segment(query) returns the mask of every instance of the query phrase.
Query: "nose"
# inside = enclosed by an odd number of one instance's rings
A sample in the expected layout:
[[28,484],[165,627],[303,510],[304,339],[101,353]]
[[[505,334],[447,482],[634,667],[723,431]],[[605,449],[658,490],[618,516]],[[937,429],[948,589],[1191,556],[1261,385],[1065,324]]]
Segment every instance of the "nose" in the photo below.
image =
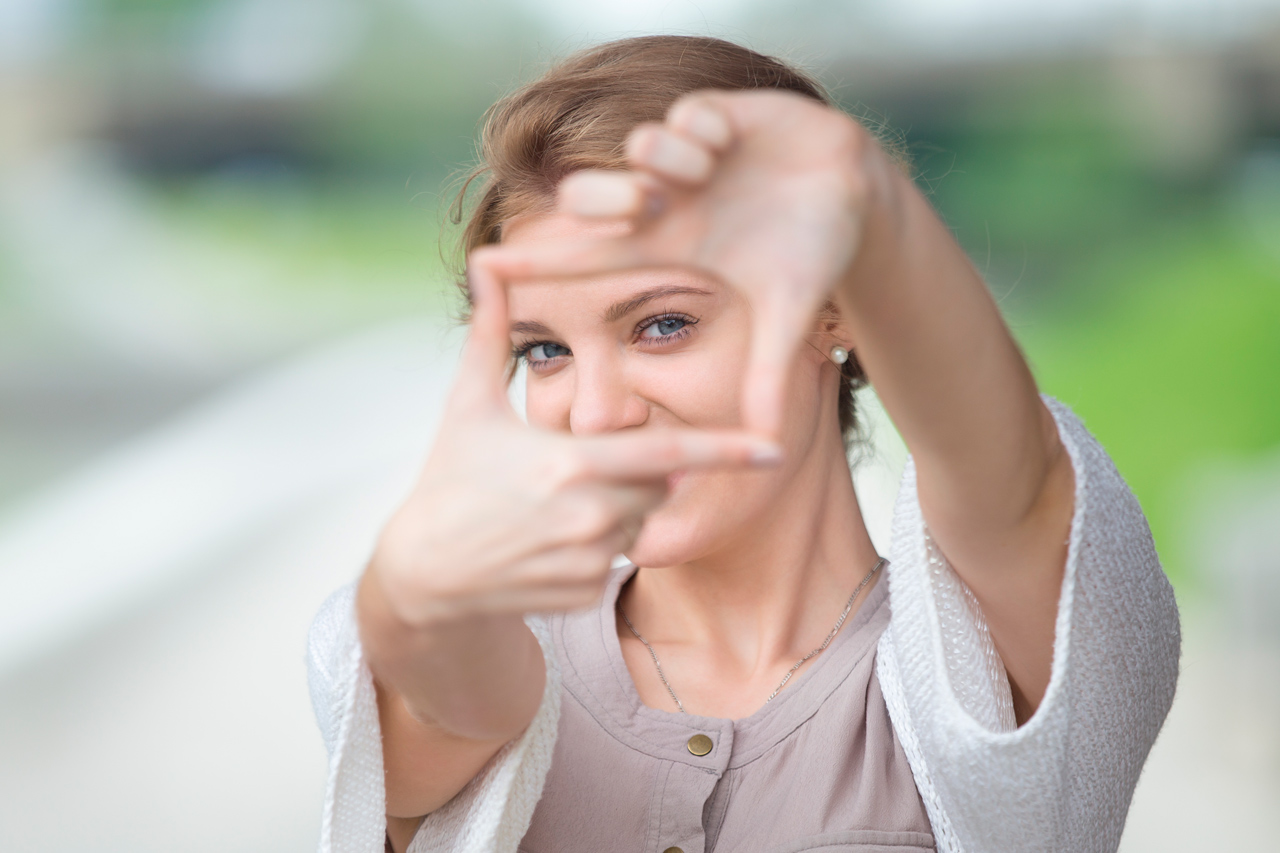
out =
[[587,357],[575,357],[575,386],[570,412],[570,431],[577,435],[603,434],[626,428],[643,425],[648,417],[648,405],[640,395],[636,394],[628,381],[622,357],[591,358]]

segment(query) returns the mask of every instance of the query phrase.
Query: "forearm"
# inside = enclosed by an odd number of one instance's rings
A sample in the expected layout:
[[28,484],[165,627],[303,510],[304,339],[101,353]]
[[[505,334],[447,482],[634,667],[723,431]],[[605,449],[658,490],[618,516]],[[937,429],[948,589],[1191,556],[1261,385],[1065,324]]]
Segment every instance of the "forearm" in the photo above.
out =
[[396,614],[373,566],[366,573],[357,592],[356,609],[364,654],[374,676],[382,741],[387,813],[389,822],[393,843],[401,850],[416,829],[416,818],[436,810],[454,797],[508,741],[518,736],[532,721],[541,700],[545,679],[545,666],[537,640],[517,615],[461,618],[445,623],[410,625]]
[[360,583],[356,607],[365,655],[383,693],[394,694],[412,717],[456,737],[484,740],[507,740],[519,734],[533,718],[541,700],[545,678],[545,664],[537,640],[519,616],[511,614],[464,617],[446,622],[410,626],[397,615],[374,571],[370,569]]
[[858,257],[836,294],[862,363],[917,462],[924,500],[952,507],[987,526],[1015,525],[1031,510],[1040,493],[1058,447],[1056,431],[1038,396],[1034,379],[982,279],[922,195],[902,175],[886,174],[874,192]]
[[1055,620],[1074,498],[1074,476],[1051,415],[1040,400],[1032,374],[980,276],[924,198],[905,177],[894,174],[880,190],[880,203],[872,205],[857,261],[837,292],[837,299],[864,368],[916,460],[918,495],[929,529],[955,569],[977,597],[1009,676],[1019,722],[1034,713],[1050,677]]

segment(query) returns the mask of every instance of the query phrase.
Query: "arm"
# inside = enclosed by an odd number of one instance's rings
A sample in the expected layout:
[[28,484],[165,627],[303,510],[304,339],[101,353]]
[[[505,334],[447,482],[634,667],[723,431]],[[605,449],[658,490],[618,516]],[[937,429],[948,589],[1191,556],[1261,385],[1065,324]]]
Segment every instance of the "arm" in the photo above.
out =
[[1021,717],[1029,716],[1045,691],[1052,656],[1053,628],[1072,501],[1072,476],[1051,418],[1040,403],[1032,377],[978,274],[915,187],[899,173],[867,131],[843,114],[795,94],[754,92],[691,94],[673,107],[662,125],[640,126],[629,139],[627,153],[634,173],[580,172],[567,178],[560,188],[560,208],[586,218],[628,218],[636,225],[628,236],[522,250],[495,249],[493,263],[514,279],[649,266],[695,266],[741,288],[753,305],[752,355],[744,373],[743,410],[746,425],[764,434],[776,434],[784,401],[788,361],[813,331],[815,314],[826,300],[836,301],[845,330],[919,464],[923,506],[936,539],[981,603],[1015,689]]
[[437,439],[416,487],[384,529],[358,590],[355,609],[362,653],[373,678],[382,748],[388,828],[398,849],[412,838],[421,817],[437,810],[461,791],[503,746],[526,729],[542,705],[547,675],[541,646],[523,621],[524,614],[581,608],[595,601],[603,588],[613,556],[630,546],[646,514],[666,497],[666,477],[673,471],[701,466],[758,464],[771,458],[769,444],[749,435],[688,430],[652,430],[634,434],[579,437],[527,427],[515,416],[506,397],[506,374],[512,350],[504,289],[473,265],[472,285],[476,300],[471,333]]
[[1040,400],[1032,375],[979,275],[918,190],[876,148],[863,154],[868,199],[860,252],[833,294],[864,367],[916,460],[920,501],[931,535],[978,600],[1008,674],[1018,723],[1025,722],[1037,708],[1050,679],[1056,615],[1073,504],[1074,476],[1053,419]]
[[[401,619],[390,604],[376,564],[372,565],[360,584],[356,605],[363,649],[374,675],[384,750],[388,818],[406,820],[416,830],[416,818],[433,811],[457,794],[506,743],[524,730],[538,709],[545,679],[544,661],[538,643],[519,616],[478,617],[418,626]],[[394,843],[396,821],[388,820]]]
[[[1178,669],[1177,610],[1138,504],[1101,448],[1063,408],[1053,422],[1037,397],[1033,380],[983,284],[935,214],[862,129],[846,117],[795,95],[752,93],[699,93],[675,105],[662,126],[643,127],[632,135],[627,152],[635,173],[578,173],[560,186],[560,209],[583,217],[629,219],[635,226],[628,236],[503,252],[492,261],[514,278],[670,265],[703,268],[740,288],[750,298],[756,323],[743,388],[744,422],[764,434],[777,428],[787,361],[814,334],[814,317],[826,299],[837,301],[849,336],[915,454],[918,472],[905,476],[895,519],[894,617],[881,642],[878,668],[887,706],[943,847],[978,850],[1115,850],[1143,760],[1171,703]],[[1014,685],[1025,726],[1009,731],[988,673],[1002,682],[1001,663]],[[933,571],[922,518],[958,572]],[[984,613],[975,614],[957,577],[976,595]],[[988,631],[1004,659],[988,653]],[[1051,667],[1064,675],[1046,688]]]

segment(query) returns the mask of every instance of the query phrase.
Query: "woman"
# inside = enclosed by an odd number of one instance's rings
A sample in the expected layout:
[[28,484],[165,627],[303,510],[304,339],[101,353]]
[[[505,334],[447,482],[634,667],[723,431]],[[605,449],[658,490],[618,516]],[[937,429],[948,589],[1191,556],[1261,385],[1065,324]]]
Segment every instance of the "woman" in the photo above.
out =
[[[1104,453],[1064,406],[1044,400],[979,276],[920,194],[865,128],[828,106],[815,83],[782,63],[715,39],[656,37],[621,41],[578,55],[498,105],[484,130],[485,189],[465,231],[472,330],[439,435],[417,486],[387,525],[358,587],[335,594],[317,619],[310,642],[313,701],[332,756],[323,849],[591,851],[1115,850],[1139,770],[1173,698],[1179,643],[1177,612],[1139,508]],[[857,427],[851,392],[866,372],[912,452],[895,512],[892,561],[881,560],[866,532],[846,464],[846,440]],[[505,388],[513,354],[528,367],[526,427],[507,406]]]

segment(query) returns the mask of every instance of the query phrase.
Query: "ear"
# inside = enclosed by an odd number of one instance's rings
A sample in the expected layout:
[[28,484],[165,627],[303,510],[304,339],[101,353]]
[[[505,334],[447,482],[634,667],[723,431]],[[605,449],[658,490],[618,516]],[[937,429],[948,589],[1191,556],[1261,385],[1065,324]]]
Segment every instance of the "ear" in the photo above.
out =
[[820,308],[815,318],[813,330],[809,338],[809,343],[825,357],[829,357],[832,348],[838,346],[852,352],[852,336],[844,323],[838,306],[833,301],[826,301]]

